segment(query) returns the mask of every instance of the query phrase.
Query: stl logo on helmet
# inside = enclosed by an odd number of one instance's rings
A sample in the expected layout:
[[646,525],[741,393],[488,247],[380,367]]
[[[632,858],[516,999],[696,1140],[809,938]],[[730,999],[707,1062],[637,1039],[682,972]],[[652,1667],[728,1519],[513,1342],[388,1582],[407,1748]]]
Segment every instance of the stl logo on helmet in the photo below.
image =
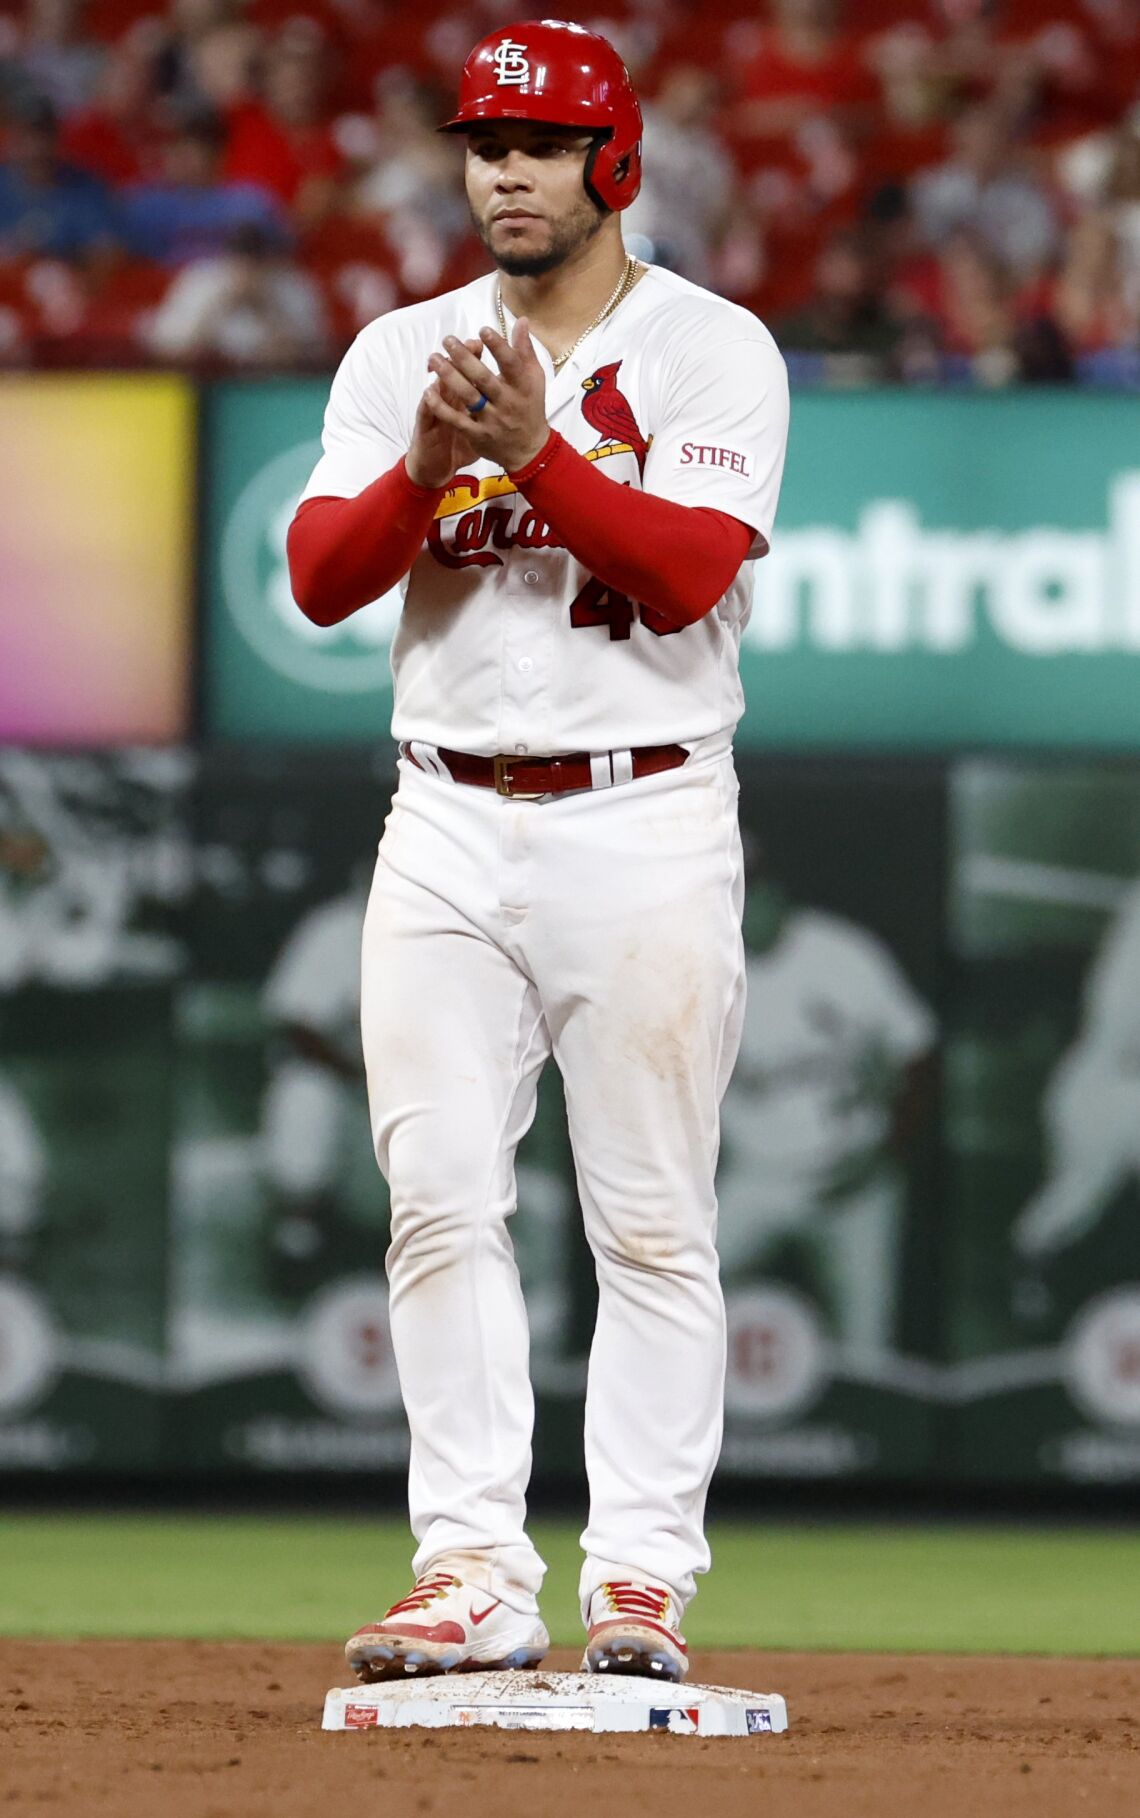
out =
[[491,57],[497,72],[497,85],[529,88],[531,77],[531,65],[526,46],[508,39],[499,44]]

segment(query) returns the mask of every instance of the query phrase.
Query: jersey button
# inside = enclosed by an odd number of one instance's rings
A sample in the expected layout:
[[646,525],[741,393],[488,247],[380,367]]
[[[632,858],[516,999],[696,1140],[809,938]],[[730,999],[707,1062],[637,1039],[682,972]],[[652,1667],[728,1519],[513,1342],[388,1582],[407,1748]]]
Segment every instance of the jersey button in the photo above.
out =
[[526,583],[532,585],[538,582],[539,578],[538,572],[533,570],[529,570],[524,573],[523,579]]
[[521,673],[528,674],[533,670],[534,664],[531,658],[524,656],[518,660],[518,668]]
[[516,742],[514,747],[516,754],[526,754],[528,750],[527,744],[522,742]]

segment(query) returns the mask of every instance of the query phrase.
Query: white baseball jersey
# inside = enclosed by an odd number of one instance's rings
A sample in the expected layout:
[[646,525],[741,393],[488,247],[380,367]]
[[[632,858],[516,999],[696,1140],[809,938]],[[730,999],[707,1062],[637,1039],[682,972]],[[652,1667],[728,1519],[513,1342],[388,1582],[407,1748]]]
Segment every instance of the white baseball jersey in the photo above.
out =
[[878,1149],[887,1138],[891,1101],[881,1076],[883,1067],[897,1069],[930,1050],[936,1038],[935,1020],[885,946],[867,931],[822,911],[804,910],[792,914],[773,950],[747,959],[748,1005],[736,1077],[725,1112],[734,1148],[747,1152],[757,1197],[793,1190],[805,1198],[824,1191],[842,1165]]
[[[726,741],[744,708],[736,659],[754,587],[748,563],[716,607],[696,624],[661,636],[634,604],[608,592],[572,557],[499,467],[484,459],[456,478],[405,584],[403,611],[392,649],[395,737],[480,754],[600,751],[666,742]],[[534,343],[547,374],[547,415],[551,426],[614,481],[684,504],[726,511],[753,528],[756,556],[768,546],[783,466],[788,424],[787,372],[770,334],[753,315],[675,275],[652,266],[611,317],[585,339],[556,374],[546,350]],[[345,357],[333,385],[324,423],[323,452],[302,497],[355,496],[407,452],[431,354],[449,333],[467,340],[496,321],[497,276],[490,275],[450,294],[383,316],[365,327]]]

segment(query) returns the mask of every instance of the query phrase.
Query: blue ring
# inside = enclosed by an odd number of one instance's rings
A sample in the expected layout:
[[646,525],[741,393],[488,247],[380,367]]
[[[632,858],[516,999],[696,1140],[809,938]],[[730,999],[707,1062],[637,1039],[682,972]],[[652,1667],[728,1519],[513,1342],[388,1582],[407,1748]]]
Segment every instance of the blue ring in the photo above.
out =
[[487,396],[483,395],[476,404],[468,407],[468,414],[474,417],[478,415],[487,405],[489,401]]

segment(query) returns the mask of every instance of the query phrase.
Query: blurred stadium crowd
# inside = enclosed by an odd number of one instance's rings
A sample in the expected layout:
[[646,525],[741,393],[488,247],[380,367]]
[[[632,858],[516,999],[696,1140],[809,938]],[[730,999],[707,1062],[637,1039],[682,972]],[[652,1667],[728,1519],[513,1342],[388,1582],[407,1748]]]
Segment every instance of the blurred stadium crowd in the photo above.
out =
[[[602,9],[567,12],[618,43],[645,99],[644,192],[626,218],[630,247],[738,300],[769,322],[801,378],[1002,384],[1022,380],[1140,383],[1140,0],[603,0]],[[449,109],[462,59],[481,34],[520,15],[519,0],[166,0],[0,0],[0,363],[11,366],[155,363],[267,371],[327,365],[368,319],[486,270],[462,197],[461,147],[434,130]]]

